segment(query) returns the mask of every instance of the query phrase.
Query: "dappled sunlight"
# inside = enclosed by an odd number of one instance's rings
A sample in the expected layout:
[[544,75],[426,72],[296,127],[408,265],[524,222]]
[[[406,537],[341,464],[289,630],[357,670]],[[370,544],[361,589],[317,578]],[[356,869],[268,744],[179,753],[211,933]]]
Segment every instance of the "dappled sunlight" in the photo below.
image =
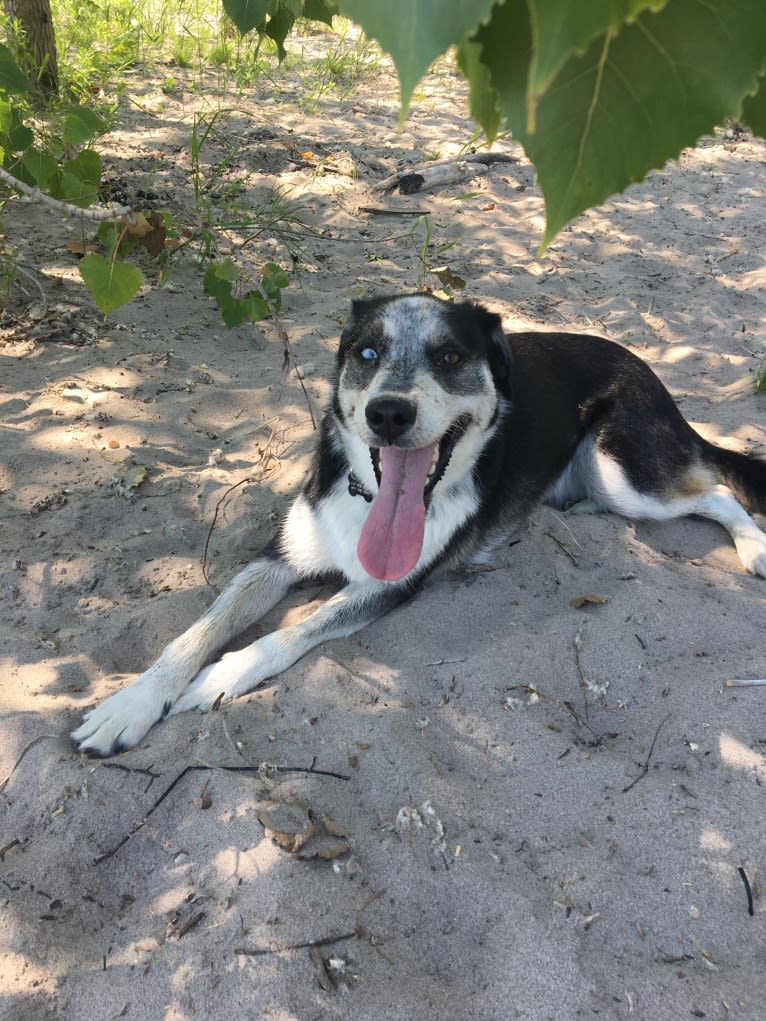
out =
[[697,356],[698,352],[696,348],[691,346],[680,343],[663,350],[655,351],[653,359],[661,363],[675,364],[688,358],[692,358]]
[[699,842],[701,849],[706,850],[723,852],[730,851],[733,846],[730,840],[728,839],[714,827],[708,823],[703,825],[700,834]]
[[722,732],[719,738],[719,751],[722,763],[732,768],[752,775],[762,784],[766,779],[766,755],[753,750],[726,732]]
[[[221,882],[234,881],[244,881],[251,882],[262,877],[272,868],[278,865],[284,854],[277,844],[269,838],[263,837],[245,850],[236,849],[232,847],[219,851],[213,858],[211,864]],[[252,800],[249,804],[248,813],[252,819],[254,829],[261,830],[260,824],[255,820]]]
[[2,1004],[2,999],[5,994],[12,994],[14,990],[14,985],[18,982],[20,973],[24,978],[24,983],[34,987],[48,982],[52,977],[50,969],[41,967],[37,965],[25,955],[4,950],[0,957],[0,985],[3,989],[0,993],[0,1008]]
[[[61,671],[68,666],[82,669],[82,658],[78,653],[26,664],[20,664],[4,657],[0,659],[0,675],[7,680],[0,686],[0,708],[3,712],[32,713],[38,714],[45,711],[60,710],[61,701],[65,694],[61,689]],[[34,695],[34,701],[30,704],[30,694]]]

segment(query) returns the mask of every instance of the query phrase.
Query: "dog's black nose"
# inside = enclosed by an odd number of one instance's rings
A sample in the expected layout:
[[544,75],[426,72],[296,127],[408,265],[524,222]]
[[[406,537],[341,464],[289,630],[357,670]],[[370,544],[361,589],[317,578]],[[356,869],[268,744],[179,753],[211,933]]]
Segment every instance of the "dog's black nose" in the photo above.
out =
[[415,422],[418,409],[414,403],[403,398],[387,397],[382,397],[371,400],[366,407],[365,411],[367,423],[374,433],[388,445],[392,444],[406,433]]

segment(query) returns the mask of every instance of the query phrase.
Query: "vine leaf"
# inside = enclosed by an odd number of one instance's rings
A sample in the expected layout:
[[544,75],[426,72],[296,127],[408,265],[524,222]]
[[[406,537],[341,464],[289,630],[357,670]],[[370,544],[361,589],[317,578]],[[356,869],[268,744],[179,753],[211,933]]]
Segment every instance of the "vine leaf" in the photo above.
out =
[[133,299],[142,286],[143,278],[139,269],[126,263],[111,261],[96,253],[85,255],[79,264],[80,273],[97,306],[106,314],[114,311]]

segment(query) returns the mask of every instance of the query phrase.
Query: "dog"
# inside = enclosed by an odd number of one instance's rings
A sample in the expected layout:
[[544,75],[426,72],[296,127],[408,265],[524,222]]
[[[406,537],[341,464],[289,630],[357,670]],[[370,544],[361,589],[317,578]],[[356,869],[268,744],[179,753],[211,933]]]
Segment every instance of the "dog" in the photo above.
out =
[[[205,710],[246,693],[281,672],[321,642],[350,635],[411,597],[434,570],[462,562],[485,562],[541,501],[577,511],[609,510],[630,518],[665,520],[687,515],[709,517],[729,531],[745,570],[766,579],[766,536],[747,511],[766,513],[766,461],[721,448],[701,438],[683,418],[666,388],[644,362],[617,344],[595,336],[540,332],[504,333],[499,316],[478,305],[446,303],[428,294],[356,300],[340,340],[331,401],[323,418],[309,476],[272,543],[228,585],[203,616],[171,644],[142,676],[89,712],[71,737],[82,752],[106,757],[138,744],[155,722],[191,708]],[[302,622],[265,635],[247,647],[214,660],[215,654],[275,605],[297,581],[327,574],[341,575],[346,585]]]

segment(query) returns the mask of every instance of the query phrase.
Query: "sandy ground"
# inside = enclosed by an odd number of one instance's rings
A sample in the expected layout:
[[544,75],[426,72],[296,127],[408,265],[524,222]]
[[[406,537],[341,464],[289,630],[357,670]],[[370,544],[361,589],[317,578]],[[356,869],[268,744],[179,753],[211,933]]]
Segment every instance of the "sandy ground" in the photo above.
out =
[[[321,648],[253,695],[210,715],[188,714],[156,727],[134,752],[104,762],[80,757],[67,738],[83,711],[144,669],[269,537],[306,467],[312,440],[309,411],[294,371],[283,377],[281,344],[274,328],[226,330],[201,285],[201,271],[190,255],[179,262],[164,289],[155,286],[105,323],[80,284],[67,241],[73,228],[25,205],[7,210],[5,224],[46,295],[23,275],[0,322],[0,429],[2,738],[0,748],[0,1016],[4,1021],[263,1018],[269,1021],[624,1018],[758,1021],[766,1015],[765,814],[766,688],[725,688],[725,679],[764,677],[765,582],[745,575],[725,534],[710,522],[634,523],[608,516],[568,518],[543,508],[485,573],[458,573],[434,582],[407,607],[351,638]],[[191,121],[198,110],[227,109],[201,159],[207,182],[228,152],[231,159],[209,194],[240,186],[239,200],[256,206],[275,185],[302,208],[300,275],[285,296],[285,323],[312,402],[320,408],[335,344],[352,296],[415,289],[419,270],[411,210],[429,210],[432,223],[431,268],[445,262],[467,280],[466,295],[502,313],[509,325],[597,332],[627,344],[656,368],[693,424],[726,444],[766,451],[766,397],[755,395],[752,375],[766,355],[766,150],[748,137],[716,137],[571,227],[538,259],[543,211],[532,168],[511,141],[497,146],[521,159],[429,195],[391,199],[372,189],[400,166],[455,153],[472,135],[462,83],[445,70],[427,80],[401,134],[393,79],[385,69],[346,93],[336,88],[305,104],[305,79],[288,71],[245,95],[178,85],[170,93],[130,80],[122,128],[100,144],[111,180],[177,208],[191,201]],[[317,832],[298,853],[271,841],[261,821],[288,812]],[[258,260],[289,261],[279,242],[264,235],[251,248]],[[327,596],[318,584],[292,598],[287,616]],[[569,602],[586,593],[603,597],[578,609]],[[368,206],[398,208],[398,216],[362,212]]]

